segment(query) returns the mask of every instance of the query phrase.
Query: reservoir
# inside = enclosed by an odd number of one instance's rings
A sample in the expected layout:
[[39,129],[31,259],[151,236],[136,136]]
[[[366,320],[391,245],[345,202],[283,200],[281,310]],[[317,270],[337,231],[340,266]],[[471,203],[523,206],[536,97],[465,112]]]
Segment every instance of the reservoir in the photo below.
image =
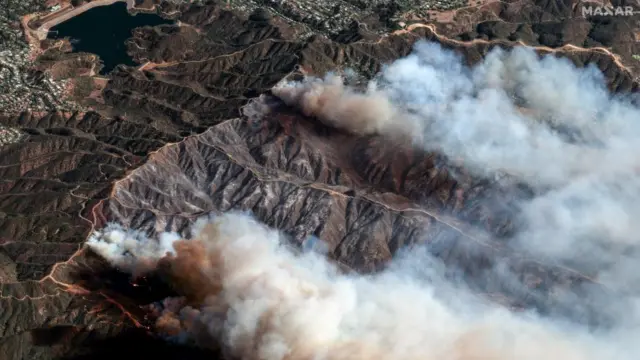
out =
[[74,52],[85,52],[97,54],[103,62],[103,67],[100,73],[105,74],[111,71],[119,64],[132,66],[137,65],[126,52],[125,40],[131,37],[131,31],[135,28],[139,27],[173,23],[173,21],[164,19],[157,15],[140,13],[134,16],[128,13],[126,2],[118,2],[112,5],[95,7],[51,28],[48,34],[49,39],[59,39],[70,36]]

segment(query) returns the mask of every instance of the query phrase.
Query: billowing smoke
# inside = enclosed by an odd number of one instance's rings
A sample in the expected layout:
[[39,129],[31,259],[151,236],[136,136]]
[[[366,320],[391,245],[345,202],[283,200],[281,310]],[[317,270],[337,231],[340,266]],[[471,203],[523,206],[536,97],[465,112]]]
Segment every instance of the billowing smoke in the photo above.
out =
[[[597,338],[587,332],[573,331],[530,315],[516,315],[506,310],[482,301],[462,289],[453,289],[460,296],[446,300],[437,293],[452,290],[446,286],[440,288],[433,285],[445,282],[444,278],[425,282],[408,275],[406,266],[396,266],[376,275],[360,276],[343,274],[324,257],[314,252],[294,253],[281,233],[268,228],[246,214],[228,213],[221,216],[202,219],[195,225],[192,239],[175,241],[170,252],[157,262],[160,270],[166,272],[184,299],[169,299],[159,314],[157,328],[166,334],[177,338],[190,339],[200,346],[216,347],[221,343],[232,357],[243,359],[435,359],[439,360],[512,359],[586,360],[591,359],[630,359],[631,349],[618,347],[624,340],[606,337]],[[90,244],[106,244],[120,249],[120,253],[109,253],[116,262],[129,250],[128,239],[131,235],[143,244],[156,243],[157,239],[145,239],[134,233],[112,226],[108,232],[96,234]]]
[[[362,276],[341,273],[328,259],[314,252],[294,252],[277,230],[269,229],[246,214],[232,213],[200,219],[193,227],[189,240],[170,233],[154,238],[112,224],[93,235],[87,244],[115,265],[134,273],[161,271],[183,297],[167,300],[155,310],[159,332],[206,347],[222,346],[233,358],[262,360],[425,359],[452,360],[490,359],[635,360],[640,356],[640,319],[633,305],[638,303],[640,286],[637,220],[640,215],[640,182],[636,173],[640,111],[626,100],[609,94],[602,75],[595,68],[577,69],[570,62],[552,57],[540,58],[531,50],[493,51],[481,64],[468,69],[458,56],[433,44],[417,43],[414,53],[389,65],[363,90],[346,86],[338,76],[281,84],[272,91],[286,103],[329,125],[360,135],[371,134],[411,136],[416,147],[463,159],[466,167],[478,176],[491,176],[496,172],[506,173],[529,185],[535,195],[521,199],[513,220],[519,227],[508,244],[530,256],[570,266],[588,274],[612,290],[611,294],[585,293],[607,313],[617,315],[610,327],[593,330],[554,318],[513,312],[476,296],[463,284],[450,281],[426,252],[414,251],[379,274]],[[624,315],[605,308],[618,296],[628,298],[632,305]],[[427,280],[417,275],[426,267],[432,270]]]
[[[157,268],[158,261],[168,253],[173,253],[173,243],[181,237],[177,234],[173,233],[161,233],[159,237],[153,241],[149,241],[147,236],[143,233],[138,231],[132,231],[122,232],[122,228],[117,224],[110,223],[104,229],[94,232],[86,243],[98,254],[107,259],[116,266],[135,275],[135,276],[153,271]],[[106,238],[111,240],[107,242],[100,240]]]
[[[607,278],[609,286],[631,291],[630,283],[640,285],[640,272],[630,271],[640,256],[637,236],[640,225],[635,219],[640,215],[640,121],[640,109],[625,97],[611,95],[606,86],[604,76],[595,66],[578,69],[568,60],[549,55],[541,58],[531,49],[519,47],[509,51],[495,49],[478,65],[472,68],[466,67],[459,56],[433,43],[418,42],[412,54],[389,65],[362,91],[344,86],[335,78],[280,84],[274,92],[288,104],[305,110],[308,114],[340,127],[355,129],[354,133],[369,133],[371,128],[394,135],[409,130],[416,146],[445,154],[452,159],[462,159],[466,168],[483,177],[504,172],[527,184],[537,192],[535,198],[523,200],[515,221],[523,226],[511,243],[538,256],[569,263],[583,271]],[[357,96],[362,108],[384,107],[376,112],[361,112],[357,122],[350,116],[337,116],[334,110],[348,108],[351,98]],[[323,101],[321,107],[309,107],[327,88],[330,92],[350,95],[331,97],[335,102]],[[390,122],[377,114],[394,114]]]
[[343,85],[343,78],[334,74],[328,74],[323,80],[311,78],[301,82],[290,83],[285,86],[273,87],[272,92],[287,104],[296,106],[307,116],[315,116],[328,125],[357,134],[363,135],[384,133],[390,135],[394,133],[405,134],[414,130],[411,123],[402,121],[399,117],[403,115],[390,103],[389,98],[383,93],[371,88],[366,93],[358,92]]
[[308,79],[304,81],[280,84],[272,92],[286,103],[297,107],[305,113],[331,125],[361,134],[399,132],[410,132],[418,144],[428,150],[441,151],[453,158],[464,157],[466,165],[478,171],[495,170],[522,176],[527,182],[544,185],[562,183],[578,176],[594,173],[606,174],[613,171],[628,170],[640,165],[633,152],[640,147],[634,140],[640,129],[636,121],[638,109],[626,102],[612,98],[604,83],[602,74],[593,65],[579,70],[567,60],[548,56],[541,59],[530,49],[520,47],[508,52],[498,49],[491,52],[483,63],[471,69],[466,67],[455,53],[441,49],[438,44],[419,42],[412,54],[385,67],[375,80],[363,91],[344,86],[339,76],[331,75],[324,79]]

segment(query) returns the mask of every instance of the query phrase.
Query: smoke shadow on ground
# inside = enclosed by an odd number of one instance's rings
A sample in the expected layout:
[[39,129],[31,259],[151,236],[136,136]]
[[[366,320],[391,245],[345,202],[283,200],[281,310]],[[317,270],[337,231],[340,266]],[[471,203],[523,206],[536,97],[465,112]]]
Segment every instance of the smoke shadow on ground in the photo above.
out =
[[[223,359],[222,354],[212,350],[199,348],[192,345],[170,341],[143,328],[126,328],[114,336],[106,337],[102,334],[76,326],[56,326],[45,329],[39,329],[31,333],[34,341],[40,345],[62,344],[70,336],[84,331],[85,338],[69,352],[57,360],[66,360],[139,359],[140,354],[144,354],[146,358],[161,360],[167,359],[194,360],[205,359],[210,360]],[[153,330],[153,319],[147,318],[148,313],[143,307],[177,294],[159,274],[152,273],[136,278],[111,266],[91,250],[87,249],[83,263],[87,265],[72,270],[67,274],[74,284],[90,291],[100,301],[108,298],[118,303],[133,319]]]
[[144,358],[159,360],[198,360],[202,359],[210,360],[223,359],[222,354],[209,350],[168,342],[164,339],[152,335],[141,329],[130,329],[122,332],[116,336],[104,339],[88,339],[78,348],[74,350],[74,354],[58,358],[58,360],[111,360],[116,359],[120,360],[137,359],[143,354]]
[[123,272],[118,269],[113,267],[101,258],[91,250],[87,249],[86,261],[91,265],[73,270],[69,275],[74,284],[95,293],[100,292],[106,295],[112,295],[123,300],[123,306],[127,307],[127,304],[137,307],[161,300],[167,297],[178,295],[176,293],[161,276],[155,273],[151,273],[142,277],[134,278],[130,274]]
[[51,346],[63,343],[68,336],[71,336],[78,331],[79,327],[71,325],[59,325],[55,326],[51,326],[47,328],[35,329],[30,331],[32,341],[35,346]]

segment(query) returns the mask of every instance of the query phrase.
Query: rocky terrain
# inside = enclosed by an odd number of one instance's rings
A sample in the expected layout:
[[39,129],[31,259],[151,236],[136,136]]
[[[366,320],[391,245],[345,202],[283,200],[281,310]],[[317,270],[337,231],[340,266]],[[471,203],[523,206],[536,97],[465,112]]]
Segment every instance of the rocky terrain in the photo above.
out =
[[[511,307],[553,309],[575,317],[588,316],[582,308],[561,302],[552,304],[543,295],[557,287],[579,287],[593,280],[572,270],[532,261],[464,232],[472,224],[497,234],[510,231],[510,219],[481,201],[518,189],[501,187],[485,180],[452,176],[453,165],[442,166],[439,154],[423,153],[373,137],[358,138],[320,125],[267,95],[280,80],[350,68],[365,78],[373,76],[384,64],[408,54],[418,38],[434,41],[461,53],[470,65],[479,61],[494,46],[509,48],[521,42],[535,47],[539,53],[553,53],[580,66],[594,64],[605,73],[611,91],[634,93],[637,89],[637,16],[583,18],[578,10],[582,3],[569,1],[485,2],[450,11],[458,4],[426,7],[422,15],[407,1],[356,2],[259,1],[206,3],[162,2],[156,10],[180,21],[175,25],[137,29],[128,43],[129,51],[142,68],[119,67],[109,74],[106,86],[80,99],[84,112],[52,103],[50,108],[0,106],[0,352],[8,359],[95,359],[132,356],[126,346],[135,346],[158,359],[212,358],[212,354],[165,343],[149,335],[150,325],[142,306],[172,294],[160,280],[151,276],[134,283],[81,246],[93,229],[113,220],[154,232],[163,229],[183,230],[194,218],[209,211],[252,209],[259,219],[288,233],[298,242],[313,233],[329,243],[331,258],[350,269],[366,272],[381,268],[402,245],[426,239],[443,244],[437,255],[475,281],[479,293],[489,293]],[[484,283],[477,278],[496,256],[503,259],[521,275],[541,280],[525,293],[500,283]],[[256,122],[251,107],[262,100],[277,110]],[[0,87],[7,83],[2,74],[18,81],[30,77],[4,68],[0,55]],[[55,95],[55,84],[43,92]],[[138,1],[140,8],[154,2]],[[94,76],[90,87],[102,81]],[[171,179],[182,179],[179,188]],[[299,14],[315,14],[312,20]]]

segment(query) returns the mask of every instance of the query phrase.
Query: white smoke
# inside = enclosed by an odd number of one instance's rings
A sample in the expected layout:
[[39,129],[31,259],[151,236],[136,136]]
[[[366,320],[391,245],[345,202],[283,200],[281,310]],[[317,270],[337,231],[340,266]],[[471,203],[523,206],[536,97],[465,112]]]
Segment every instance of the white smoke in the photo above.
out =
[[[362,113],[366,118],[354,123],[350,117],[332,117],[331,122],[348,127],[369,122],[382,133],[408,132],[417,147],[443,153],[453,159],[462,159],[466,168],[483,177],[497,171],[515,176],[538,192],[534,199],[520,201],[521,212],[516,219],[524,227],[511,243],[538,256],[571,263],[609,280],[608,285],[618,288],[640,283],[640,276],[629,270],[638,258],[638,224],[635,220],[640,214],[640,155],[640,109],[623,97],[614,96],[608,91],[602,73],[592,65],[580,70],[567,60],[548,55],[541,58],[531,49],[519,47],[508,52],[500,49],[493,50],[483,62],[472,68],[465,67],[459,56],[432,43],[418,42],[413,53],[385,67],[364,92],[349,88],[338,90],[340,84],[333,78],[328,86],[336,93],[352,93],[388,109],[375,113],[394,114],[393,122],[383,121],[374,114]],[[303,108],[322,92],[322,80],[309,80],[298,84],[281,84],[274,93],[291,105]],[[323,107],[307,113],[324,121],[326,109],[348,107],[349,101],[337,96],[334,102],[323,102]],[[370,126],[359,129],[356,133],[369,133]],[[379,97],[385,97],[388,101],[378,102]],[[306,83],[314,83],[312,92]],[[367,108],[365,99],[359,107]]]
[[[294,254],[286,244],[286,240],[278,231],[270,229],[245,214],[228,213],[218,217],[207,218],[197,224],[193,240],[175,242],[176,255],[163,259],[171,264],[174,278],[191,304],[174,300],[158,323],[160,329],[177,336],[199,339],[199,345],[214,347],[215,341],[222,342],[233,356],[243,359],[279,360],[284,359],[430,359],[445,360],[497,359],[540,360],[636,359],[636,354],[623,340],[604,335],[597,337],[585,331],[545,320],[530,314],[516,314],[485,302],[457,286],[438,288],[435,284],[447,282],[444,278],[428,283],[412,277],[404,266],[396,266],[376,275],[360,276],[342,274],[322,256],[313,252]],[[90,246],[129,236],[128,231],[112,227],[109,238],[97,236]],[[128,248],[120,247],[118,252],[109,252],[109,258],[117,262],[128,252]],[[202,278],[211,285],[207,294],[194,301],[193,293],[203,290]],[[458,299],[449,297],[444,302],[437,292],[449,290],[457,291]],[[135,236],[145,244],[155,240]],[[199,256],[193,256],[192,248],[197,248]]]
[[[503,171],[520,176],[530,184],[553,185],[565,183],[575,177],[594,173],[605,174],[615,171],[626,171],[640,165],[634,153],[640,147],[634,139],[640,134],[640,128],[636,123],[638,109],[623,100],[613,98],[606,88],[602,74],[593,65],[580,70],[567,60],[548,56],[541,59],[530,49],[519,47],[508,52],[498,49],[491,52],[481,64],[471,69],[464,66],[459,56],[432,43],[418,42],[413,53],[385,67],[375,80],[363,91],[343,86],[340,78],[332,74],[323,80],[310,78],[304,81],[279,84],[272,92],[286,103],[298,107],[307,115],[312,115],[331,125],[361,134],[403,132],[411,134],[419,145],[429,150],[441,151],[453,158],[464,158],[466,165],[478,171]],[[560,134],[560,130],[575,133],[576,140]]]
[[[436,44],[419,43],[413,54],[390,65],[383,70],[377,82],[378,90],[386,93],[396,107],[411,109],[417,116],[403,117],[405,121],[417,122],[424,131],[419,143],[429,150],[439,150],[452,157],[463,157],[466,165],[478,170],[501,170],[521,177],[530,184],[551,185],[565,184],[580,176],[608,174],[619,171],[627,172],[640,165],[639,159],[635,155],[640,146],[635,140],[640,133],[637,121],[639,110],[624,101],[612,97],[606,88],[602,74],[593,65],[581,70],[575,67],[567,60],[546,56],[541,59],[530,49],[520,47],[508,52],[494,49],[479,66],[472,69],[462,67],[460,59],[451,52],[443,51]],[[561,131],[575,134],[576,139],[571,139]]]
[[[637,307],[640,286],[637,218],[640,214],[640,182],[637,175],[640,128],[636,124],[640,110],[626,100],[608,93],[601,73],[594,68],[578,69],[567,61],[549,56],[541,58],[526,48],[492,51],[478,67],[466,68],[458,56],[434,44],[418,43],[413,54],[388,65],[364,91],[345,86],[337,76],[278,85],[272,92],[286,103],[327,124],[359,135],[374,134],[410,136],[421,149],[441,152],[452,158],[463,158],[465,167],[482,177],[498,171],[517,177],[535,190],[533,198],[519,199],[519,212],[512,215],[519,228],[508,244],[529,255],[576,268],[608,286],[612,294],[584,293],[605,312],[616,316],[611,328],[592,331],[551,318],[541,318],[529,313],[517,313],[485,303],[460,284],[448,282],[427,255],[414,254],[413,261],[403,261],[375,276],[342,275],[318,253],[294,254],[282,245],[282,236],[245,215],[233,214],[198,222],[192,241],[177,241],[175,233],[153,239],[112,226],[94,235],[88,244],[111,262],[133,272],[140,267],[148,271],[157,266],[166,270],[185,299],[177,308],[163,313],[157,326],[170,334],[192,337],[201,347],[221,340],[235,356],[244,359],[428,359],[451,360],[484,359],[613,359],[630,360],[639,358],[640,317],[632,305],[624,315],[606,307],[622,295]],[[419,279],[411,267],[417,263],[432,269],[431,282]]]
[[[579,70],[567,60],[548,56],[541,59],[530,49],[517,48],[509,52],[498,50],[491,53],[482,64],[472,69],[461,70],[453,54],[441,50],[434,44],[418,44],[415,53],[392,64],[382,72],[379,82],[397,108],[409,106],[419,115],[404,118],[419,122],[425,131],[418,140],[425,149],[441,151],[450,157],[463,158],[465,165],[480,172],[500,170],[517,176],[539,191],[533,200],[522,201],[520,221],[525,227],[516,237],[514,243],[535,254],[571,263],[599,277],[612,287],[629,289],[630,284],[639,284],[640,277],[631,265],[639,259],[638,223],[634,219],[640,215],[640,182],[638,178],[640,146],[640,109],[608,92],[602,75],[594,66]],[[436,104],[441,105],[439,111],[431,110]],[[516,105],[524,106],[528,111],[522,111]]]
[[95,231],[88,238],[87,243],[97,254],[107,259],[116,266],[136,275],[140,275],[156,269],[158,260],[168,254],[175,254],[173,247],[173,243],[181,238],[177,233],[172,233],[166,232],[159,235],[158,239],[149,239],[147,235],[139,231],[132,230],[123,232],[120,225],[113,223],[109,223],[104,229]]

